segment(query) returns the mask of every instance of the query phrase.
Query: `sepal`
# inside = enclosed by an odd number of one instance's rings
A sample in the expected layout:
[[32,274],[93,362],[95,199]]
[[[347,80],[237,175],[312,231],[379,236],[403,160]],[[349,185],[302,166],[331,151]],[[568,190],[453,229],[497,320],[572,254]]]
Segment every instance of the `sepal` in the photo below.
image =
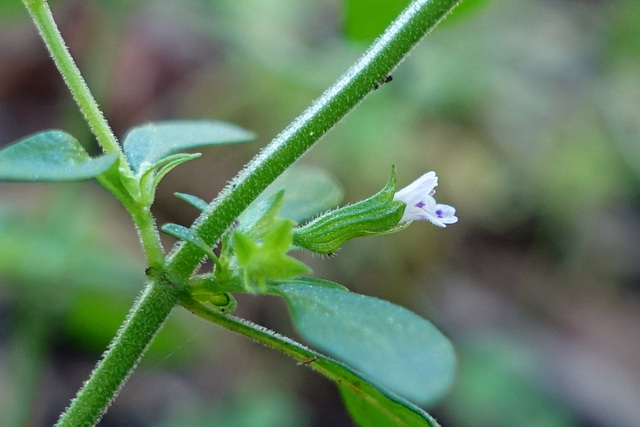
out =
[[303,226],[298,227],[293,230],[293,245],[321,254],[330,254],[336,252],[347,241],[356,237],[386,234],[400,230],[405,227],[399,225],[406,206],[403,202],[393,200],[396,186],[395,167],[387,184],[379,193],[363,201],[327,212]]
[[292,243],[292,236],[291,232],[294,225],[293,221],[285,219],[279,219],[261,241],[254,240],[251,236],[236,229],[233,234],[233,243],[238,265],[241,269],[247,292],[267,293],[267,279],[287,279],[310,273],[310,268],[300,261],[287,255]]

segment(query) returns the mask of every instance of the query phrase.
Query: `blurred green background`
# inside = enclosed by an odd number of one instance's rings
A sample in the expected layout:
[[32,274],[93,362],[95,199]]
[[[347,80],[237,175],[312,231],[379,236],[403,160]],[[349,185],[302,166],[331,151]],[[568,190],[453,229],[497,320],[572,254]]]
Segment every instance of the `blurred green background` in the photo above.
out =
[[[439,174],[438,201],[456,206],[460,222],[443,230],[422,222],[399,234],[352,241],[333,259],[307,258],[317,276],[337,281],[360,293],[380,297],[405,306],[433,321],[455,344],[459,357],[459,375],[453,391],[430,411],[446,426],[640,426],[640,3],[634,0],[515,0],[467,1],[467,10],[453,16],[421,43],[385,85],[378,89],[301,161],[328,169],[344,184],[347,202],[354,202],[381,189],[394,162],[401,187],[430,169]],[[259,134],[257,143],[211,149],[201,158],[167,175],[154,206],[159,222],[191,223],[197,212],[171,195],[178,190],[211,200],[240,167],[312,101],[357,58],[403,2],[246,0],[116,1],[51,0],[63,34],[118,136],[134,125],[153,120],[214,117],[238,124]],[[142,285],[144,264],[133,228],[124,211],[95,182],[65,185],[5,184],[0,185],[0,425],[51,425],[83,382],[118,327]],[[331,383],[280,355],[177,310],[100,425],[105,426],[352,426]],[[95,152],[97,148],[18,0],[0,0],[0,146],[47,127],[67,130]],[[284,304],[273,297],[241,297],[239,314],[294,336]]]

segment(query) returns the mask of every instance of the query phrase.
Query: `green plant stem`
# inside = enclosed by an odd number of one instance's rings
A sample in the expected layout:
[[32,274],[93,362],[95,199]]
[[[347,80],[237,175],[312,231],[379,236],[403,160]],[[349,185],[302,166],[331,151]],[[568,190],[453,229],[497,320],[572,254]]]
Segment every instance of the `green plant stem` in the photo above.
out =
[[[461,0],[416,0],[410,4],[365,53],[343,76],[269,144],[236,176],[196,221],[193,230],[209,244],[214,245],[235,219],[263,190],[300,157],[368,94],[377,87],[382,79],[391,73],[406,56],[415,44],[454,8]],[[184,279],[190,276],[201,260],[203,254],[195,247],[180,242],[172,254],[168,268],[176,277]]]
[[165,254],[160,242],[160,236],[153,216],[148,205],[140,208],[136,205],[136,209],[128,209],[136,226],[145,254],[148,266],[157,269],[163,268],[165,261]]
[[[22,0],[32,18],[44,42],[73,97],[96,139],[106,153],[115,153],[119,155],[118,166],[118,173],[131,179],[133,175],[117,140],[73,59],[58,29],[46,0]],[[164,254],[154,220],[147,206],[141,208],[139,203],[135,202],[127,192],[123,190],[105,175],[97,176],[98,181],[120,201],[130,213],[137,227],[147,259],[148,265],[160,269],[164,263]]]
[[121,157],[124,161],[124,156],[115,137],[98,105],[87,86],[64,41],[54,20],[50,9],[46,0],[22,0],[25,6],[29,12],[44,42],[63,78],[96,138],[106,153],[118,153]]
[[[194,231],[209,244],[216,242],[244,209],[278,176],[302,155],[370,92],[401,62],[415,44],[437,24],[461,0],[415,0],[371,47],[341,78],[254,158],[236,177],[196,222]],[[171,281],[154,281],[149,285],[92,375],[60,420],[60,426],[92,425],[96,423],[133,369],[178,299],[178,291],[171,287],[171,283],[184,283],[193,272],[202,258],[202,252],[190,244],[179,244],[173,253],[165,270],[166,277]],[[46,21],[44,0],[23,0],[36,20]],[[221,322],[224,326],[232,329],[240,326]]]
[[83,386],[59,420],[56,426],[91,426],[97,423],[137,364],[142,356],[178,301],[179,291],[161,279],[150,281],[139,297],[121,328],[89,379]]
[[[404,411],[414,412],[422,420],[433,426],[439,425],[429,415],[414,405],[396,396],[377,389],[351,369],[341,363],[273,331],[244,319],[221,313],[201,303],[191,300],[180,301],[184,307],[199,317],[281,352],[298,361],[298,364],[306,366],[323,375],[329,379],[359,395],[364,399],[375,405],[391,419],[396,419],[398,425],[405,425],[390,408],[396,406]],[[423,421],[416,425],[424,425]]]

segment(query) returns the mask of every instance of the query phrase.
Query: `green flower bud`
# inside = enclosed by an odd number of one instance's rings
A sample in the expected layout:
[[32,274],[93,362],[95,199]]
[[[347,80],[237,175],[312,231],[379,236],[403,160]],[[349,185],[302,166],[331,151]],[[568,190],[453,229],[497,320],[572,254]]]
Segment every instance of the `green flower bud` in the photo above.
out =
[[391,176],[385,187],[377,194],[365,200],[326,213],[308,223],[293,230],[293,245],[321,254],[330,254],[336,252],[346,241],[357,237],[387,234],[404,228],[404,224],[399,226],[406,206],[404,202],[394,200],[396,184],[395,169],[393,167]]
[[[292,230],[294,222],[287,219],[274,220],[271,228],[260,241],[258,241],[236,229],[233,234],[233,245],[239,266],[244,277],[246,291],[266,293],[267,289],[266,283],[268,279],[287,279],[309,273],[310,269],[300,261],[287,255],[292,243]],[[257,290],[252,284],[257,283]]]

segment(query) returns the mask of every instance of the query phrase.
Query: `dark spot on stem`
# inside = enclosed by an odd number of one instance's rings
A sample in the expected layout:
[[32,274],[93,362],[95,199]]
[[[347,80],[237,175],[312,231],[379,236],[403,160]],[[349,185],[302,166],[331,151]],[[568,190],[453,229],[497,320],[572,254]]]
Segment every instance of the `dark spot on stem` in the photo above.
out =
[[311,357],[313,358],[306,359],[298,362],[297,364],[300,365],[308,365],[314,362],[319,359],[316,357]]
[[393,78],[392,74],[390,74],[385,76],[376,83],[375,84],[373,89],[375,90],[379,88],[383,84],[391,82],[393,79]]

